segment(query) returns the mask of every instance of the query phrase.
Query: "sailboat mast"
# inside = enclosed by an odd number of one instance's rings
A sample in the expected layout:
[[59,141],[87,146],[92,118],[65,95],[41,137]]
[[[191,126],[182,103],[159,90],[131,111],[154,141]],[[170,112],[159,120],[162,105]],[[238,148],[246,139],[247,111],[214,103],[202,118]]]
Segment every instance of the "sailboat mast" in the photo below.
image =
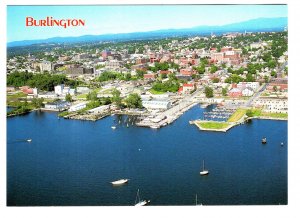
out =
[[203,172],[204,170],[204,159],[203,161]]

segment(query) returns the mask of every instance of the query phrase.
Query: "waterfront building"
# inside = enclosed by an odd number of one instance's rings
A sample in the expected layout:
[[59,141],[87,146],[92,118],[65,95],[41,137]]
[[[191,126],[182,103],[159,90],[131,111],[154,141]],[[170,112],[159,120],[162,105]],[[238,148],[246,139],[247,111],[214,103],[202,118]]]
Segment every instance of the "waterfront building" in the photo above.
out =
[[38,94],[38,98],[52,99],[56,99],[57,98],[57,94],[54,93],[56,92],[41,92]]
[[261,97],[254,102],[254,106],[257,107],[263,108],[263,111],[273,113],[288,113],[288,102],[287,98],[280,99],[278,98],[268,98]]
[[72,112],[80,110],[86,107],[86,102],[82,102],[77,104],[72,105],[69,109],[70,112]]
[[143,100],[142,103],[143,107],[144,107],[149,110],[157,110],[157,109],[161,110],[165,110],[170,108],[171,107],[171,103],[167,100]]
[[108,105],[104,105],[102,106],[101,106],[94,108],[90,110],[87,111],[90,113],[102,113],[108,111],[108,109],[111,107]]
[[48,103],[46,103],[44,109],[46,110],[61,111],[67,109],[70,105],[70,103],[66,101],[62,101],[61,100],[57,101]]

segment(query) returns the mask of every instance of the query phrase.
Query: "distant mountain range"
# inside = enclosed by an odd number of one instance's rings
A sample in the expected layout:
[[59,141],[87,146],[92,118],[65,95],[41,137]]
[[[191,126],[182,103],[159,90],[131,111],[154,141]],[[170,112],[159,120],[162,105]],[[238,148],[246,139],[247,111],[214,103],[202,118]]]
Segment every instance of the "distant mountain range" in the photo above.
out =
[[108,41],[119,41],[134,40],[154,38],[175,37],[183,36],[204,35],[208,35],[212,33],[212,32],[217,35],[229,32],[258,32],[279,31],[283,31],[286,26],[287,28],[288,22],[287,17],[281,17],[277,18],[260,18],[237,23],[219,26],[199,26],[190,28],[176,29],[166,29],[153,31],[143,32],[123,33],[115,34],[93,35],[86,35],[75,37],[55,37],[46,39],[34,40],[30,40],[16,41],[7,43],[7,47],[23,46],[35,44],[56,43],[74,43],[85,42]]

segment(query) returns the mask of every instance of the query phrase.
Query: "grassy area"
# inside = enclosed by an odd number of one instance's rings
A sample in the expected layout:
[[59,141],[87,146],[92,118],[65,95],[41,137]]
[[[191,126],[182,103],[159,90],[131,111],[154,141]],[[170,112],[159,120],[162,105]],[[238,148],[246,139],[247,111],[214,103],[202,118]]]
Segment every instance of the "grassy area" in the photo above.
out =
[[227,128],[230,124],[226,122],[216,122],[213,121],[209,122],[196,122],[196,125],[199,127],[207,129],[222,129]]
[[111,94],[114,89],[115,88],[111,88],[109,89],[105,89],[100,92],[102,94]]
[[250,109],[248,110],[247,111],[247,115],[250,111],[251,115],[251,117],[264,117],[279,118],[287,119],[288,118],[288,114],[278,113],[270,113],[264,112],[260,109]]
[[86,98],[88,94],[79,94],[81,95],[77,95],[76,98],[81,99],[86,99]]
[[288,118],[288,114],[278,113],[270,113],[262,112],[261,115],[263,117],[279,118],[282,118],[287,119]]
[[234,114],[231,115],[227,121],[228,122],[236,122],[242,118],[246,113],[246,109],[237,109]]
[[150,89],[149,91],[150,93],[156,95],[163,94],[166,92],[159,91],[153,90],[155,89]]
[[10,101],[14,101],[19,99],[17,98],[26,98],[27,96],[28,95],[22,92],[16,92],[18,93],[11,94],[7,94],[7,100]]
[[70,114],[70,112],[66,111],[65,111],[62,112],[57,115],[60,117],[62,117]]

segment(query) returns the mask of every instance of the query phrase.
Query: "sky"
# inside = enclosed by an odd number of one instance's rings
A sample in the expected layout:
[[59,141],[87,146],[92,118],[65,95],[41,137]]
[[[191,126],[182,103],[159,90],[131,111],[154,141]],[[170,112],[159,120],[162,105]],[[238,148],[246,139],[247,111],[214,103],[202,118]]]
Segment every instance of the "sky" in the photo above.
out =
[[[204,25],[221,25],[239,22],[262,17],[287,17],[287,5],[156,5],[104,6],[99,5],[87,6],[80,5],[78,6],[7,6],[7,42],[36,39],[43,39],[60,36],[61,37],[67,36],[98,35],[112,33],[117,33],[140,32],[163,29],[176,28],[185,28]],[[25,27],[25,17],[32,17],[35,19],[44,19],[48,16],[52,16],[55,19],[84,19],[86,23],[84,27],[70,27],[66,28],[58,27]]]

